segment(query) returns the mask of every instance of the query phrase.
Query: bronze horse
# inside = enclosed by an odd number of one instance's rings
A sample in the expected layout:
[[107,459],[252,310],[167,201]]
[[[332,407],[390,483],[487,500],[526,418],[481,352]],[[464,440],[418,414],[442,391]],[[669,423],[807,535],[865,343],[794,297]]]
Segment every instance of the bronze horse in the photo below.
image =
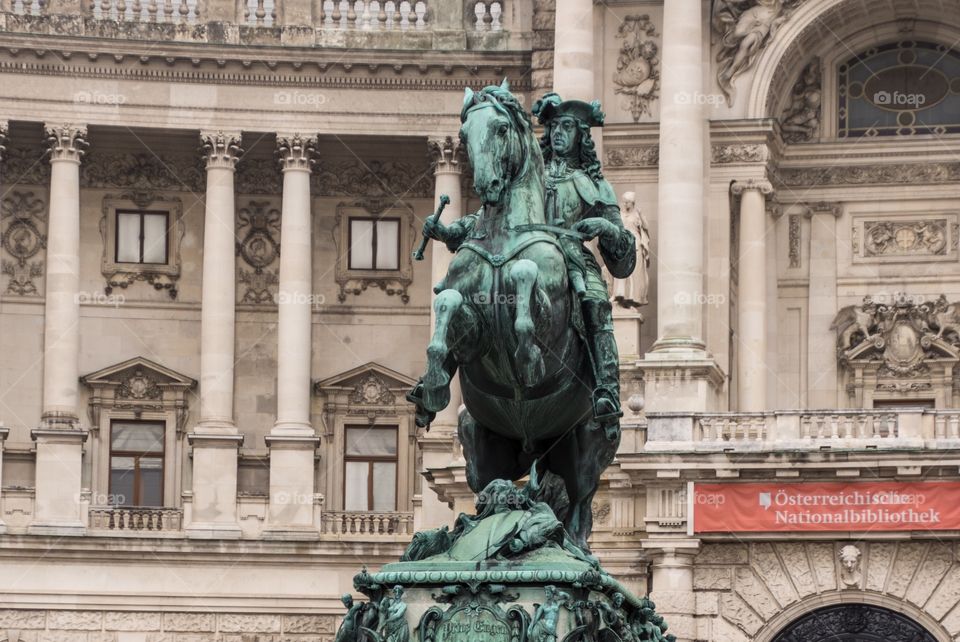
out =
[[562,480],[567,502],[547,500],[558,514],[572,539],[585,550],[592,525],[591,505],[602,471],[612,462],[619,440],[619,429],[608,434],[593,420],[592,403],[593,378],[590,357],[583,341],[580,307],[571,290],[557,234],[572,233],[545,225],[543,158],[529,117],[505,84],[476,92],[466,89],[460,134],[469,155],[476,189],[484,208],[455,255],[435,301],[436,323],[427,351],[428,370],[409,398],[417,404],[421,424],[450,402],[449,383],[458,369],[465,408],[459,419],[459,436],[467,463],[468,484],[478,494],[495,479],[518,480],[527,474],[533,461]]

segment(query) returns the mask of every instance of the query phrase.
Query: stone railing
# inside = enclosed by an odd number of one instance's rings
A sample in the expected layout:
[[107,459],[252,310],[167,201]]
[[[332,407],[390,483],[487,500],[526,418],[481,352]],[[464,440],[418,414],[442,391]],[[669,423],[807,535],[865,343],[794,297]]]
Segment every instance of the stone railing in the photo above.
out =
[[107,20],[130,23],[157,23],[176,24],[185,23],[190,24],[198,22],[199,17],[198,13],[197,0],[89,0],[87,15],[97,20]]
[[88,510],[88,526],[91,531],[107,531],[111,533],[135,533],[141,536],[148,533],[173,532],[178,532],[182,530],[183,524],[183,510],[173,508],[131,507],[92,506]]
[[324,511],[321,516],[321,536],[332,537],[409,537],[413,535],[413,512],[360,512]]
[[648,413],[647,437],[641,451],[718,450],[837,449],[888,449],[926,447],[956,447],[960,442],[960,410],[935,411],[918,408],[851,410],[776,411],[757,413]]

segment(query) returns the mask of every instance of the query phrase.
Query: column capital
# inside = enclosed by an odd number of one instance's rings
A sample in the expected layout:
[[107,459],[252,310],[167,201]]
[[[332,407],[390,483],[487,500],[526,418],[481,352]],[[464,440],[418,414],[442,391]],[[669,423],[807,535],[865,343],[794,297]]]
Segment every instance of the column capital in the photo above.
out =
[[692,566],[694,557],[700,552],[701,542],[697,539],[650,539],[642,541],[641,546],[653,565],[661,568],[665,567],[684,568]]
[[838,203],[833,203],[821,201],[819,202],[806,204],[806,210],[804,213],[804,217],[811,218],[816,214],[826,214],[831,215],[835,218],[839,218],[842,214],[843,210],[842,206]]
[[317,136],[304,136],[298,133],[288,134],[277,133],[277,154],[282,171],[295,170],[310,171],[315,161],[313,157],[316,151]]
[[461,174],[460,163],[464,154],[459,136],[434,136],[428,138],[428,151],[435,174],[446,173]]
[[79,163],[88,146],[86,126],[77,126],[69,124],[44,124],[44,130],[51,162],[58,161],[69,161]]
[[207,169],[215,168],[234,169],[236,164],[243,153],[243,149],[239,147],[241,140],[241,131],[226,131],[219,130],[217,131],[204,131],[200,133],[201,143],[201,152],[204,156]]
[[774,189],[770,181],[763,179],[746,179],[748,180],[735,181],[731,184],[730,191],[735,196],[741,196],[744,192],[754,190],[759,192],[766,197],[774,194]]

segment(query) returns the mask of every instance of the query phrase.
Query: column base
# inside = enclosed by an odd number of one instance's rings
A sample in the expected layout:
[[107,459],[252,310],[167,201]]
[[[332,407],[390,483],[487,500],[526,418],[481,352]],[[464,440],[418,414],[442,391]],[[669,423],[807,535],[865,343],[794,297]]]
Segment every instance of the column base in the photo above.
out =
[[314,540],[320,538],[316,523],[316,498],[314,490],[315,456],[320,437],[313,433],[312,428],[307,433],[302,427],[294,428],[294,435],[287,430],[281,435],[276,427],[264,438],[270,452],[269,504],[266,523],[262,535],[265,539],[282,540]]
[[193,488],[192,521],[184,529],[187,537],[202,539],[238,539],[242,535],[237,516],[237,452],[244,439],[244,435],[202,432],[205,426],[198,425],[196,432],[187,434],[188,442],[193,448]]
[[636,364],[644,373],[644,396],[646,412],[707,412],[724,410],[728,405],[723,397],[726,376],[711,356],[695,357],[695,353],[689,353],[682,357],[675,353],[649,353]]
[[[660,338],[653,345],[650,352],[645,357],[649,359],[662,358],[666,359],[677,358],[708,358],[709,354],[706,350],[706,345],[702,340],[689,337],[674,337],[672,338]],[[660,358],[659,355],[665,355]]]
[[635,361],[641,357],[640,346],[640,337],[643,320],[643,315],[634,309],[625,309],[615,304],[613,311],[613,320],[614,332],[621,361],[628,362]]
[[31,431],[31,437],[36,443],[36,479],[33,521],[28,527],[28,533],[40,535],[69,536],[86,534],[86,526],[81,504],[83,444],[89,435],[87,431],[74,428],[53,428],[45,426]]

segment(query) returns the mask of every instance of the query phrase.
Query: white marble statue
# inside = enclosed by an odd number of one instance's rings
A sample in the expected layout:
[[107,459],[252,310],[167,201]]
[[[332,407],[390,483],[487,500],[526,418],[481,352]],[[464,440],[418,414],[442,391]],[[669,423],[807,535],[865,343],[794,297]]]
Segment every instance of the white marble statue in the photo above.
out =
[[613,279],[612,298],[614,302],[625,308],[639,307],[648,303],[650,252],[650,237],[646,219],[635,203],[635,193],[631,191],[623,193],[622,200],[621,213],[624,226],[635,236],[638,256],[636,267],[633,273],[625,279]]

